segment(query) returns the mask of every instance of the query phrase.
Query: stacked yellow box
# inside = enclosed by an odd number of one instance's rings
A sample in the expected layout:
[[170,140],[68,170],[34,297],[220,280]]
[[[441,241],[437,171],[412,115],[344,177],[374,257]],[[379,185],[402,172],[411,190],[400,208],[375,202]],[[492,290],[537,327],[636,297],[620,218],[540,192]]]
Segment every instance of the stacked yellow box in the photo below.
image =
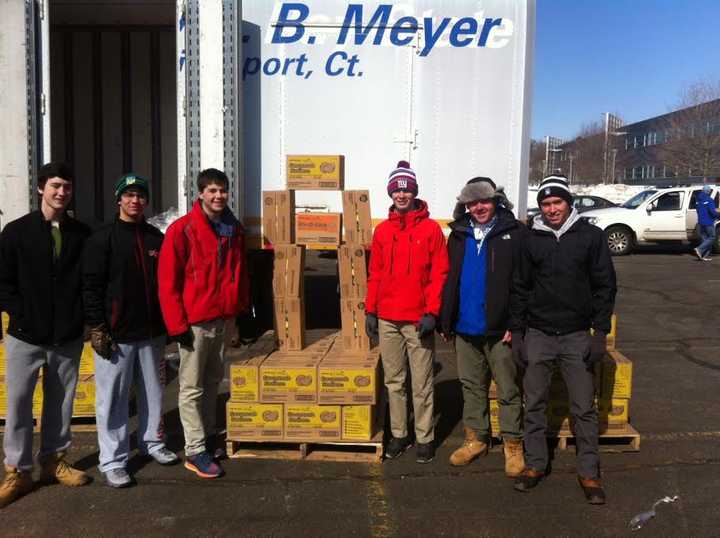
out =
[[380,382],[379,355],[376,350],[365,352],[343,350],[338,332],[317,339],[317,331],[308,331],[309,346],[300,353],[277,351],[265,336],[248,349],[244,356],[230,365],[230,399],[227,406],[227,436],[230,441],[289,441],[293,442],[370,441],[379,431],[376,414]]

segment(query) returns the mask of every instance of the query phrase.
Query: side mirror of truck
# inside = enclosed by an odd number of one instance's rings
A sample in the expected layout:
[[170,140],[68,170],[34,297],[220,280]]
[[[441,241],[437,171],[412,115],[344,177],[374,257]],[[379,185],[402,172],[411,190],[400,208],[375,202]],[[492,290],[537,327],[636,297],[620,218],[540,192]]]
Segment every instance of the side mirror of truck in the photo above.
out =
[[650,215],[652,213],[652,209],[653,209],[651,205],[649,204],[648,204],[645,209],[648,215]]

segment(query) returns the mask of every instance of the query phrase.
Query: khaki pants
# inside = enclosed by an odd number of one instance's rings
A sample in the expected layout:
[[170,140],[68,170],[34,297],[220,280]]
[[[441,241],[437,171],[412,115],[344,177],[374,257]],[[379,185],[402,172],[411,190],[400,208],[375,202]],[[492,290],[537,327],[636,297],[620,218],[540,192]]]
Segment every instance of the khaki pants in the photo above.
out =
[[502,342],[500,338],[487,338],[480,336],[456,335],[455,343],[458,371],[458,376],[462,386],[464,404],[463,409],[463,421],[465,426],[475,431],[481,440],[488,442],[490,435],[489,403],[488,398],[491,376],[496,382],[500,432],[492,432],[496,436],[514,439],[522,438],[522,402],[517,380],[517,369],[513,360],[510,346]]
[[185,436],[185,456],[194,456],[206,450],[206,438],[216,434],[216,405],[219,383],[223,380],[224,372],[223,354],[224,350],[225,322],[219,319],[190,327],[194,337],[194,350],[180,346],[179,391],[179,412]]
[[392,435],[397,438],[408,436],[406,376],[409,364],[412,384],[412,395],[415,420],[415,435],[418,443],[428,443],[434,440],[434,401],[433,376],[434,334],[420,340],[413,323],[396,322],[379,319],[379,342],[386,386],[388,391],[391,428]]

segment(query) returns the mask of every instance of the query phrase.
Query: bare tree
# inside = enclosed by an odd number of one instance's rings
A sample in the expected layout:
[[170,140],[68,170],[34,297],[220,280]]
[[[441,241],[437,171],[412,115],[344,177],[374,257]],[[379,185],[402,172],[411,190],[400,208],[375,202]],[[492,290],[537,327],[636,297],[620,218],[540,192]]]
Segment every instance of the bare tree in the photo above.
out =
[[604,136],[604,127],[601,121],[584,124],[575,138],[563,145],[563,151],[560,156],[561,171],[567,175],[572,183],[589,184],[602,182],[603,174],[603,163],[605,147]]
[[532,139],[530,143],[529,174],[528,184],[539,184],[544,176],[545,168],[546,144],[544,140],[540,140]]
[[659,133],[663,143],[659,148],[659,155],[666,166],[672,168],[677,176],[720,176],[720,81],[717,82],[698,82],[687,87],[681,94],[676,107],[676,112],[668,117],[662,125],[664,132]]

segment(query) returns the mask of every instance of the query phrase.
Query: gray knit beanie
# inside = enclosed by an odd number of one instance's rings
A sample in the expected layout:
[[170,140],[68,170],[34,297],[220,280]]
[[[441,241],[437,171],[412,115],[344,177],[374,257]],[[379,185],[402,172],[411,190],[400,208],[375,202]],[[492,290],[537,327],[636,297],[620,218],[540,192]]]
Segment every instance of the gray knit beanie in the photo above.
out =
[[455,207],[453,214],[453,218],[457,220],[465,214],[466,210],[466,204],[478,200],[484,200],[493,199],[497,205],[501,205],[511,211],[514,205],[507,199],[502,186],[497,187],[492,179],[485,177],[477,177],[468,181],[461,191],[457,199],[458,202]]

